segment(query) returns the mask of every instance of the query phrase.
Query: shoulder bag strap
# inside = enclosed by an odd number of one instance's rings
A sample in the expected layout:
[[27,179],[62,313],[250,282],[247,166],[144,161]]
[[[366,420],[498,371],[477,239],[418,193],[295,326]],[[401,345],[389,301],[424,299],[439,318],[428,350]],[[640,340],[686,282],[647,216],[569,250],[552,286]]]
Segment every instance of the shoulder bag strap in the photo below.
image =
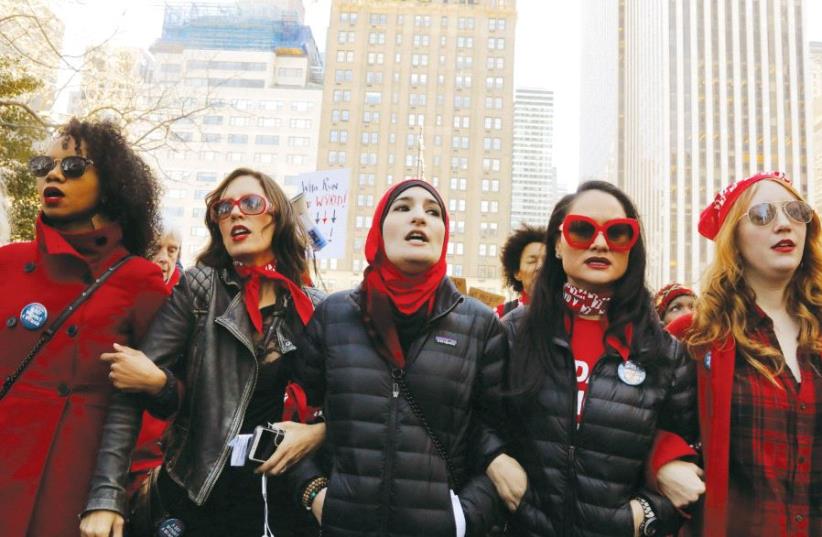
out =
[[438,453],[445,463],[448,475],[449,485],[456,494],[461,490],[461,481],[459,481],[451,459],[438,435],[433,431],[416,399],[413,395],[409,388],[405,378],[405,371],[401,369],[393,369],[392,374],[393,380],[397,383],[400,392],[404,397],[408,403],[413,413],[420,422],[431,440]]
[[5,378],[2,388],[0,388],[0,401],[4,398],[14,384],[33,360],[42,348],[49,342],[64,323],[79,306],[91,297],[91,296],[113,273],[130,259],[133,255],[127,255],[112,265],[79,295],[70,305],[66,307],[50,326],[42,333],[34,346],[11,374]]

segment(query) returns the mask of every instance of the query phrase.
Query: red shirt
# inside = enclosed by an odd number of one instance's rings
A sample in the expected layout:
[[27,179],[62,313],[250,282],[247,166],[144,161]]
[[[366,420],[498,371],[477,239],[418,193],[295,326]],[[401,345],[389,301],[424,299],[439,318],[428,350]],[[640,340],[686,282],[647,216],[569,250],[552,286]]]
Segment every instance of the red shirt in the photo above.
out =
[[591,372],[604,353],[603,335],[606,329],[600,320],[583,319],[578,317],[574,319],[573,332],[571,336],[571,350],[575,360],[578,392],[577,399],[577,423],[581,422],[581,417]]
[[[809,537],[822,535],[822,373],[822,363],[817,356],[798,355],[802,382],[797,382],[788,367],[777,378],[778,387],[756,370],[737,352],[731,403],[731,433],[730,438],[728,536],[756,536]],[[758,311],[757,327],[760,337],[776,349],[780,348],[770,318]]]

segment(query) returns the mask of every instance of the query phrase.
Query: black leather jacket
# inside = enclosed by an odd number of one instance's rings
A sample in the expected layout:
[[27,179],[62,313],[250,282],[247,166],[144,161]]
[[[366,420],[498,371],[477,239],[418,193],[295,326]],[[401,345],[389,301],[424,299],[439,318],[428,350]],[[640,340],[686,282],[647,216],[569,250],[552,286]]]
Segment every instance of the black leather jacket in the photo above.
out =
[[[246,312],[239,279],[233,271],[197,266],[187,270],[184,279],[156,316],[140,348],[143,353],[162,367],[174,367],[185,372],[185,396],[178,409],[175,390],[171,389],[171,409],[168,397],[153,401],[156,413],[167,414],[173,409],[178,411],[168,436],[164,465],[171,478],[187,491],[191,500],[201,506],[207,499],[230,453],[229,443],[239,431],[257,379],[258,365],[252,340],[253,328]],[[127,500],[125,488],[131,453],[140,428],[143,399],[138,395],[119,392],[113,397],[103,432],[101,445],[85,511],[104,509],[126,514]],[[305,288],[315,305],[322,300],[323,294],[314,289]],[[288,352],[281,359],[294,359],[298,353]],[[278,332],[281,342],[285,335]]]

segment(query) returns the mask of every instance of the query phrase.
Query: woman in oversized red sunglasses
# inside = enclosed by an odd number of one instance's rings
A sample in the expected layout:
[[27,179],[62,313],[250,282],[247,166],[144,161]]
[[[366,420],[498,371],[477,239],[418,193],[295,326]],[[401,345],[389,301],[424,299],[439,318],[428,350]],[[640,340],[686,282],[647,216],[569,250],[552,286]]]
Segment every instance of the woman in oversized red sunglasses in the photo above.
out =
[[[645,280],[646,256],[636,209],[626,194],[607,182],[587,182],[557,204],[548,222],[545,261],[535,283],[529,307],[516,309],[504,319],[510,350],[508,389],[510,395],[509,422],[515,446],[510,453],[524,468],[490,475],[507,506],[518,505],[512,521],[516,534],[532,537],[591,534],[624,535],[666,535],[676,532],[680,519],[672,501],[644,484],[644,471],[651,455],[652,442],[659,429],[669,430],[690,441],[697,435],[693,365],[682,348],[660,327]],[[701,486],[695,468],[685,466],[681,473],[692,472],[696,490]]]

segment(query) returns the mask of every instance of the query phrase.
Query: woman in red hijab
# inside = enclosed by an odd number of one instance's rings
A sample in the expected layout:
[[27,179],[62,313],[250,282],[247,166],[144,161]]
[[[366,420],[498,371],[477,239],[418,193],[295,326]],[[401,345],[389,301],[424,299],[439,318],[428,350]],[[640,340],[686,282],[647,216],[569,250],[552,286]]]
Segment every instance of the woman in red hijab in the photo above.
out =
[[484,471],[490,461],[501,455],[504,445],[496,433],[499,422],[498,404],[505,346],[503,333],[494,313],[474,299],[462,296],[447,277],[446,257],[448,217],[443,200],[433,187],[422,180],[408,180],[391,187],[377,206],[364,251],[369,264],[362,283],[356,290],[337,293],[318,306],[307,333],[316,351],[308,355],[299,376],[312,404],[324,405],[329,464],[319,464],[319,459],[304,460],[293,472],[299,501],[321,521],[323,536],[423,535],[437,537],[483,535],[501,512],[502,504]]

